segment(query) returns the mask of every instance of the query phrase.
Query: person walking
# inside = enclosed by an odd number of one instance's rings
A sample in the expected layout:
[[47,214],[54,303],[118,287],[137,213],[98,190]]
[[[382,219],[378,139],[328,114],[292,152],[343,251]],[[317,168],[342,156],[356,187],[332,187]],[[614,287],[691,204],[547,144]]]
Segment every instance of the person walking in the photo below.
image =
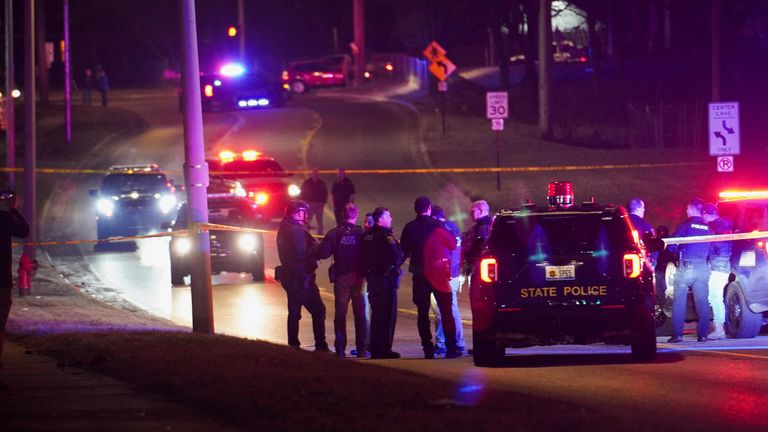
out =
[[327,201],[328,194],[328,190],[324,181],[319,176],[319,169],[313,168],[310,175],[302,184],[300,197],[309,204],[309,213],[308,224],[312,223],[313,217],[316,221],[317,231],[318,236],[324,234],[323,218],[324,208]]
[[366,313],[366,299],[363,288],[364,275],[362,267],[361,248],[364,232],[363,228],[356,224],[358,213],[358,207],[353,203],[348,203],[344,209],[345,223],[340,226],[330,230],[319,245],[317,254],[319,259],[325,259],[333,255],[334,262],[329,271],[329,275],[334,286],[335,308],[334,322],[335,340],[334,344],[336,354],[340,357],[345,357],[347,339],[346,328],[346,319],[348,307],[351,300],[355,326],[355,334],[356,356],[362,358],[367,356],[367,340],[366,336],[368,324]]
[[434,295],[442,316],[446,347],[446,358],[454,358],[461,355],[456,348],[455,325],[451,309],[451,293],[449,284],[450,274],[449,266],[450,252],[456,248],[456,239],[436,220],[431,217],[431,200],[425,196],[420,196],[415,200],[414,209],[417,215],[415,219],[406,224],[401,235],[401,242],[405,258],[409,258],[409,270],[412,274],[413,286],[413,301],[417,308],[417,324],[425,359],[433,359],[435,355],[435,348],[432,338],[429,315],[431,295]]
[[[729,281],[731,270],[730,262],[732,251],[732,241],[712,241],[709,253],[709,267],[711,271],[708,286],[708,299],[712,310],[714,330],[706,336],[708,340],[718,340],[727,337],[724,330],[725,316],[724,290]],[[714,204],[708,203],[702,207],[702,217],[714,234],[730,234],[733,230],[733,223],[726,217],[719,216],[717,208]]]
[[108,96],[109,84],[106,72],[100,64],[97,69],[96,87],[99,92],[101,96],[101,105],[105,107],[108,106]]
[[300,342],[298,337],[302,306],[308,310],[312,317],[312,324],[315,341],[315,351],[322,352],[330,352],[325,336],[325,325],[326,309],[320,295],[316,280],[317,259],[315,253],[316,241],[305,228],[308,211],[308,204],[300,200],[292,200],[286,207],[285,216],[281,222],[276,239],[278,253],[281,265],[276,271],[277,278],[281,283],[287,294],[288,302],[287,332],[289,345],[296,348],[300,347]]
[[361,251],[364,271],[368,287],[368,294],[372,313],[370,327],[370,353],[372,359],[393,359],[400,358],[400,354],[392,350],[397,314],[397,295],[401,274],[400,267],[403,261],[403,253],[399,243],[393,234],[392,219],[389,209],[382,207],[377,207],[372,214],[374,224],[372,228],[366,232],[363,238]]
[[[446,230],[447,230],[456,238],[457,246],[451,253],[450,262],[450,278],[449,283],[452,296],[452,302],[451,309],[455,325],[456,343],[456,349],[463,353],[465,350],[465,344],[463,334],[463,329],[460,311],[458,305],[458,298],[464,278],[461,274],[460,268],[461,238],[461,233],[457,225],[453,222],[446,219],[444,210],[437,205],[433,205],[432,210],[432,217],[441,222]],[[431,310],[435,316],[435,338],[436,346],[435,353],[438,354],[446,352],[445,338],[440,311],[436,303],[435,298],[431,305]]]
[[[706,342],[709,331],[710,311],[708,298],[710,271],[707,262],[711,246],[709,242],[678,245],[672,244],[667,247],[672,252],[679,252],[679,265],[674,279],[673,306],[672,313],[673,335],[668,339],[667,343],[679,343],[683,341],[683,333],[686,311],[688,289],[692,288],[698,318],[697,333],[699,342]],[[688,219],[684,222],[672,233],[670,237],[687,237],[713,234],[702,217],[703,201],[699,198],[693,198],[687,205],[686,212]]]
[[12,237],[25,238],[30,234],[30,227],[22,215],[17,209],[17,198],[15,193],[9,189],[0,193],[0,200],[5,208],[0,211],[0,359],[2,358],[5,330],[12,304],[13,275],[12,270],[13,263],[12,248]]
[[94,86],[94,79],[91,67],[84,70],[84,75],[81,87],[82,95],[82,104],[89,107],[92,103],[92,90]]
[[331,192],[333,199],[334,213],[336,225],[340,226],[344,221],[342,213],[345,205],[350,202],[354,202],[355,188],[351,180],[347,177],[344,168],[339,168],[337,172],[337,180],[333,183]]

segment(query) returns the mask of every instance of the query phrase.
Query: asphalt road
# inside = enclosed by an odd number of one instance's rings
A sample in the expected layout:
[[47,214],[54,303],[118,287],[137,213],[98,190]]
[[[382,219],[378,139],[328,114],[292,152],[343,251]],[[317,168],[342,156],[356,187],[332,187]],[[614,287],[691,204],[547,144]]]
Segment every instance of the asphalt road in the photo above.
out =
[[[765,408],[768,404],[768,339],[764,336],[747,341],[687,342],[681,345],[660,344],[658,361],[647,364],[631,362],[626,347],[599,345],[508,350],[507,367],[488,369],[473,368],[471,356],[455,360],[421,361],[413,306],[410,300],[410,279],[404,278],[400,292],[395,349],[410,359],[382,362],[389,366],[455,380],[458,390],[470,398],[482,397],[483,389],[494,387],[590,405],[611,415],[656,421],[660,425],[687,430],[720,430],[738,426],[739,430],[765,430],[768,424]],[[375,102],[357,98],[335,98],[324,92],[298,98],[285,110],[205,114],[208,151],[226,147],[255,147],[275,156],[288,169],[315,167],[333,169],[424,167],[424,160],[416,129],[416,119],[408,107],[394,102]],[[188,326],[191,322],[190,288],[170,286],[167,239],[139,241],[137,250],[94,252],[91,245],[50,248],[54,261],[90,293],[110,301],[121,302],[127,300],[158,315]],[[83,168],[105,168],[111,164],[156,162],[168,170],[179,170],[183,159],[181,123],[173,93],[142,93],[132,97],[115,97],[115,103],[142,113],[152,127],[128,140],[103,142],[94,149],[93,158],[83,162]],[[236,274],[214,276],[214,311],[216,332],[285,343],[285,295],[276,282],[251,283],[247,277]],[[417,195],[429,195],[458,218],[469,202],[458,187],[436,176],[352,175],[359,192],[357,202],[365,212],[381,205],[391,208],[397,233],[413,215],[412,202]],[[95,239],[92,204],[86,190],[97,187],[99,177],[72,176],[58,182],[55,194],[43,211],[42,239]],[[322,266],[318,278],[327,308],[326,332],[332,344],[332,290]],[[310,318],[305,312],[300,337],[305,346],[312,346]],[[276,264],[273,236],[266,235],[268,269]],[[465,292],[460,300],[465,320],[471,318]],[[471,332],[467,325],[467,346],[471,347]],[[353,339],[350,319],[348,334]],[[333,176],[325,177],[330,186]]]

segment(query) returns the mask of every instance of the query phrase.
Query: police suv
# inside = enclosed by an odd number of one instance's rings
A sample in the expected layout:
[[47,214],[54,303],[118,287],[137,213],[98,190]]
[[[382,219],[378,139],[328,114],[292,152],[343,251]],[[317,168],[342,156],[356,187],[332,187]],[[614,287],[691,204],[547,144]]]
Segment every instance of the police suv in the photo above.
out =
[[175,219],[178,206],[175,184],[169,180],[156,164],[143,164],[141,165],[126,165],[112,166],[106,176],[102,179],[101,188],[90,190],[90,195],[96,199],[97,238],[102,239],[117,236],[129,236],[160,230],[162,224]]
[[[264,281],[264,243],[261,233],[231,230],[210,230],[210,248],[211,270],[214,275],[224,271],[231,272],[250,273],[254,281]],[[214,224],[248,228],[259,228],[262,219],[257,206],[245,196],[245,191],[239,183],[216,178],[212,178],[208,190],[209,223]],[[169,245],[170,259],[171,281],[173,285],[185,285],[184,277],[190,274],[192,263],[190,259],[191,241],[188,236],[173,236]],[[166,228],[176,231],[189,228],[186,202],[179,210],[177,219],[171,224],[167,224]]]
[[646,258],[646,252],[623,207],[597,204],[593,200],[577,205],[573,203],[573,190],[570,182],[552,182],[548,188],[548,205],[525,204],[520,210],[500,210],[495,217],[488,242],[477,269],[480,282],[472,287],[470,295],[473,318],[474,363],[479,366],[490,366],[502,362],[506,347],[518,348],[536,345],[607,343],[630,344],[633,357],[639,360],[655,359],[656,349],[653,272]]

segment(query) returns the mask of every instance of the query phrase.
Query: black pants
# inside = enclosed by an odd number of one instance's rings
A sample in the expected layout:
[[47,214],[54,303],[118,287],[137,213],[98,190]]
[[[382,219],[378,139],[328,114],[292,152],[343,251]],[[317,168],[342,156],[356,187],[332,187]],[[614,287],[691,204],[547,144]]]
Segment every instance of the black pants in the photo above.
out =
[[297,347],[301,345],[298,336],[302,305],[311,315],[316,348],[324,349],[328,347],[325,336],[325,328],[326,308],[320,296],[314,273],[284,274],[281,279],[281,283],[287,294],[288,302],[288,316],[287,321],[288,345]]
[[442,321],[444,331],[447,351],[451,352],[456,350],[456,329],[452,311],[452,292],[444,292],[435,290],[425,276],[420,273],[413,273],[413,301],[417,308],[417,326],[423,349],[425,353],[433,353],[434,349],[429,316],[431,295],[434,294],[443,322]]
[[366,277],[368,285],[368,297],[371,308],[370,341],[370,350],[373,357],[385,355],[392,351],[393,340],[397,316],[397,292],[399,284],[399,274],[391,274],[387,273],[381,274],[369,273]]
[[335,340],[334,345],[337,353],[344,353],[346,349],[347,339],[346,325],[347,321],[347,312],[351,301],[353,311],[355,331],[355,344],[358,352],[365,352],[368,348],[367,334],[368,330],[368,321],[366,313],[366,299],[363,287],[363,280],[362,276],[354,272],[343,275],[336,275],[334,285],[335,307],[334,324]]
[[3,350],[5,330],[6,324],[8,319],[12,304],[12,286],[4,287],[0,286],[0,357],[2,354]]

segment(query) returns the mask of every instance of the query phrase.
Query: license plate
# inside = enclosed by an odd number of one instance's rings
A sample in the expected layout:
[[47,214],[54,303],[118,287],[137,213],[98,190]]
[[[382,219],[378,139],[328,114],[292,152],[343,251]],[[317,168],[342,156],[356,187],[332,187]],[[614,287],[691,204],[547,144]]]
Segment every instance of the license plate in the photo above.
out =
[[575,279],[575,265],[566,265],[564,266],[546,266],[545,268],[546,280],[571,280]]

